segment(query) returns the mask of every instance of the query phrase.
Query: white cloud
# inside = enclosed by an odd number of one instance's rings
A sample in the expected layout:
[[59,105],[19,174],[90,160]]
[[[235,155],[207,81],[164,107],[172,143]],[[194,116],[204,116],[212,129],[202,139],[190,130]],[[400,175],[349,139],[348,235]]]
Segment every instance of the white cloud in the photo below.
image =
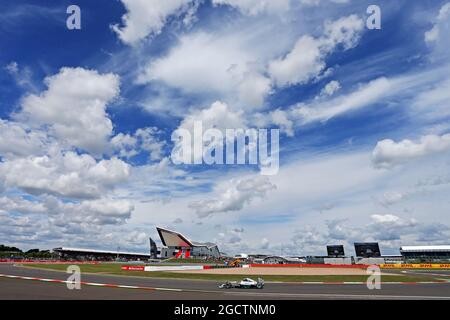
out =
[[130,176],[126,184],[123,185],[116,191],[121,197],[138,201],[167,203],[171,201],[172,195],[179,195],[190,194],[194,192],[190,187],[195,187],[199,182],[187,179],[187,173],[178,167],[172,165],[170,159],[166,157],[160,161],[153,164],[148,164],[140,166],[133,166],[130,170]]
[[[388,241],[399,240],[406,235],[415,234],[418,223],[415,219],[403,219],[398,216],[390,214],[386,214],[382,215],[378,214],[373,214],[375,215],[371,215],[372,223],[367,226],[367,233],[372,235],[373,238],[383,241]],[[361,233],[364,233],[364,230],[361,230]]]
[[106,197],[90,200],[85,200],[77,202],[64,202],[53,196],[44,196],[42,204],[45,207],[47,216],[45,218],[53,225],[59,227],[65,227],[69,225],[75,224],[96,226],[109,225],[117,225],[125,223],[127,219],[130,219],[134,206],[127,200],[117,199]]
[[324,45],[328,47],[328,50],[332,50],[336,47],[340,45],[346,50],[350,49],[355,47],[359,41],[360,35],[364,28],[364,24],[363,20],[354,14],[349,16],[340,18],[340,19],[333,21],[327,21],[324,26],[324,34],[322,40],[324,43]]
[[49,132],[63,142],[95,154],[100,154],[105,151],[108,145],[108,139],[112,132],[112,123],[106,113],[106,105],[114,99],[119,93],[119,77],[113,74],[100,74],[96,71],[79,68],[62,68],[58,74],[45,78],[48,89],[39,95],[32,94],[25,97],[22,102],[20,112],[14,117],[23,122],[39,126],[48,126]]
[[124,158],[129,158],[134,156],[138,154],[138,151],[135,149],[137,144],[137,140],[134,136],[127,134],[119,133],[111,139],[111,144],[113,148],[118,154],[119,157]]
[[[213,5],[227,5],[233,7],[237,9],[243,14],[254,16],[260,14],[281,14],[285,13],[293,8],[295,3],[299,3],[305,6],[316,6],[320,4],[322,0],[253,0],[213,0]],[[350,2],[348,0],[326,0],[330,2],[341,4]]]
[[212,214],[216,213],[241,210],[245,205],[250,203],[255,198],[264,198],[268,192],[277,188],[267,177],[256,176],[256,177],[238,179],[229,181],[223,186],[219,186],[217,191],[218,197],[212,199],[195,201],[190,204],[189,207],[195,210],[199,217],[206,217]]
[[320,4],[321,4],[322,1],[328,2],[328,1],[333,3],[340,4],[345,4],[350,2],[350,0],[296,0],[301,4],[307,6],[316,6]]
[[18,85],[26,89],[35,90],[36,90],[35,86],[32,80],[32,74],[31,69],[27,67],[21,68],[17,62],[13,61],[12,61],[3,68],[13,77],[17,84]]
[[181,218],[177,218],[172,222],[175,224],[179,224],[183,223],[183,220]]
[[[448,235],[448,227],[443,225],[417,222],[415,219],[408,219],[392,214],[374,214],[367,217],[367,223],[356,226],[351,226],[349,219],[337,219],[325,221],[326,229],[321,231],[317,226],[307,225],[295,231],[291,239],[294,244],[288,245],[289,250],[303,254],[316,254],[324,250],[324,246],[333,241],[338,241],[344,244],[348,248],[353,247],[353,242],[370,241],[380,242],[383,254],[383,248],[396,249],[407,240],[409,244],[423,241],[432,242],[445,240]],[[421,237],[426,237],[425,240]]]
[[112,147],[119,157],[124,158],[129,158],[134,156],[143,151],[148,152],[150,161],[162,159],[163,149],[166,143],[158,138],[159,130],[155,127],[148,127],[146,128],[139,128],[133,135],[120,133],[115,136],[111,139],[111,143]]
[[269,122],[279,127],[286,135],[290,137],[294,136],[294,125],[293,121],[289,119],[288,113],[282,110],[278,109],[269,113]]
[[146,82],[153,80],[160,80],[173,87],[179,88],[187,92],[207,92],[212,91],[218,93],[228,92],[234,88],[236,83],[240,81],[239,77],[247,68],[247,63],[252,61],[252,56],[241,45],[243,40],[238,37],[226,36],[220,36],[200,32],[181,37],[178,45],[171,50],[168,55],[159,59],[152,61],[147,67],[144,73],[140,76],[139,81]]
[[192,130],[194,125],[194,121],[201,121],[203,125],[203,129],[205,130],[209,128],[217,128],[223,130],[229,128],[246,128],[247,126],[242,116],[244,112],[240,111],[235,111],[230,108],[227,104],[219,101],[215,101],[210,107],[203,109],[199,110],[195,110],[184,118],[179,127],[185,129]]
[[432,29],[426,32],[425,33],[425,41],[428,43],[434,43],[440,40],[443,34],[446,35],[448,34],[450,25],[450,3],[445,3],[441,8]]
[[165,142],[159,139],[156,134],[160,133],[156,127],[148,127],[146,128],[141,128],[136,131],[135,135],[141,143],[140,146],[141,150],[147,151],[149,154],[150,160],[154,161],[155,160],[161,160],[163,155],[163,147],[165,146]]
[[433,28],[425,33],[425,41],[428,42],[432,42],[436,41],[439,37],[439,28],[435,25]]
[[169,16],[174,15],[178,15],[187,11],[191,18],[193,13],[189,11],[190,7],[189,6],[190,4],[195,6],[195,0],[166,0],[162,1],[156,0],[121,0],[128,12],[122,17],[123,28],[116,24],[112,26],[113,29],[124,43],[133,45],[150,35],[159,34],[166,23]]
[[4,196],[0,198],[0,212],[12,212],[29,213],[33,214],[34,213],[41,213],[41,214],[46,212],[46,208],[43,203],[27,200],[20,197],[8,197]]
[[296,230],[293,235],[291,239],[291,243],[287,245],[287,249],[292,253],[310,254],[313,252],[321,252],[320,248],[323,248],[327,243],[330,240],[323,234],[314,226],[306,225]]
[[263,106],[265,97],[269,94],[272,88],[271,81],[270,79],[258,73],[254,72],[251,72],[244,75],[244,78],[239,85],[238,91],[239,91],[240,100],[242,104],[246,106],[246,109],[259,108]]
[[[46,78],[45,83],[48,88],[39,94],[29,94],[22,99],[19,111],[11,116],[12,120],[0,120],[0,192],[23,192],[20,196],[0,196],[0,219],[4,224],[0,233],[7,233],[11,240],[23,243],[32,242],[48,242],[74,239],[83,243],[82,235],[89,234],[90,239],[94,239],[99,226],[124,224],[130,218],[134,207],[129,201],[115,198],[111,195],[118,184],[125,183],[130,174],[130,165],[116,158],[97,160],[89,154],[83,154],[74,147],[90,152],[97,156],[104,152],[109,154],[111,146],[127,146],[132,143],[123,135],[110,142],[112,123],[106,113],[106,105],[119,94],[119,78],[113,74],[100,74],[96,71],[79,68],[62,68],[58,74]],[[151,154],[159,151],[151,147],[151,142],[147,138],[141,147]],[[139,132],[143,141],[150,132],[146,128]],[[18,72],[18,65],[9,66],[11,72]]]
[[0,119],[0,155],[7,158],[25,156],[33,154],[38,154],[44,152],[47,148],[48,140],[47,136],[44,132],[35,130],[29,130],[26,126],[19,123],[9,121]]
[[428,86],[424,89],[420,90],[414,98],[412,105],[412,110],[415,112],[420,113],[420,117],[427,120],[440,120],[450,115],[450,110],[448,102],[450,99],[450,79],[447,78],[440,81],[438,80]]
[[228,5],[236,8],[245,14],[250,15],[256,15],[262,13],[270,13],[268,14],[277,13],[281,13],[287,11],[290,7],[290,0],[279,0],[275,1],[271,0],[213,0],[213,5]]
[[264,250],[265,250],[269,249],[270,245],[270,241],[266,238],[262,238],[261,242],[261,246],[260,248]]
[[305,35],[298,40],[293,48],[285,57],[272,61],[269,66],[268,71],[278,86],[282,86],[296,84],[304,84],[322,72],[326,65],[323,59],[323,54],[321,51],[321,42],[311,36]]
[[125,236],[125,237],[124,241],[130,245],[136,246],[140,246],[146,244],[149,240],[148,234],[144,233],[146,232],[142,232],[135,230],[133,230]]
[[406,139],[397,143],[389,138],[378,142],[372,154],[372,160],[375,167],[380,168],[389,168],[399,164],[401,164],[417,158],[433,154],[450,150],[450,134],[440,136],[432,135],[424,136],[420,138],[420,141],[416,142]]
[[322,37],[317,38],[307,35],[302,36],[296,43],[291,51],[283,57],[270,62],[268,69],[269,73],[278,86],[301,84],[306,83],[320,75],[326,69],[325,57],[333,51],[337,46],[342,45],[343,49],[347,50],[354,47],[358,41],[364,25],[362,19],[355,15],[351,15],[331,22],[327,21],[324,26],[324,32]]
[[349,94],[340,96],[324,102],[314,102],[310,105],[306,105],[302,103],[295,106],[291,109],[292,116],[302,124],[318,121],[326,121],[341,114],[367,106],[380,100],[381,99],[393,93],[388,90],[393,87],[389,79],[384,78],[380,78],[370,82],[364,86],[360,86],[357,90]]
[[[214,128],[220,130],[225,138],[225,129],[243,129],[247,128],[246,122],[242,111],[237,111],[231,110],[228,105],[220,101],[216,101],[208,108],[193,111],[184,118],[180,124],[177,130],[180,129],[188,130],[190,132],[192,139],[192,143],[206,147],[212,148],[214,145],[207,145],[208,141],[203,141],[203,135],[194,135],[194,125],[196,122],[201,123],[203,132],[208,129]],[[183,157],[187,153],[186,157],[195,161],[200,160],[194,156],[201,157],[202,154],[193,153],[192,150],[184,150],[182,140],[177,141],[175,144],[172,154],[172,161],[184,162],[178,157]],[[216,142],[219,144],[222,142]],[[195,139],[201,139],[199,140],[194,140]]]
[[355,240],[358,241],[363,241],[372,235],[368,234],[362,236],[361,231],[358,227],[353,226],[349,224],[347,219],[338,219],[340,218],[325,221],[327,228],[327,237],[329,242],[331,239],[336,240],[346,241],[350,243]]
[[[293,35],[278,34],[284,30],[278,26],[268,30],[269,26],[255,23],[231,32],[227,29],[217,31],[209,33],[203,32],[197,32],[181,36],[178,42],[165,56],[152,60],[140,74],[137,79],[138,83],[153,83],[157,85],[163,84],[173,88],[179,89],[188,94],[200,94],[208,99],[219,99],[247,110],[264,107],[265,98],[271,93],[274,82],[280,86],[302,83],[306,83],[326,72],[326,64],[324,58],[340,45],[345,50],[351,48],[356,44],[363,27],[362,20],[355,15],[351,15],[332,22],[325,22],[323,29],[324,35],[318,39],[308,35],[303,35],[285,56],[277,59],[282,53],[286,53],[292,45]],[[277,37],[276,45],[265,40],[269,37]],[[254,32],[255,27],[262,30],[258,32]]]
[[129,166],[121,160],[114,158],[97,162],[94,158],[86,154],[80,155],[73,152],[58,152],[54,154],[42,156],[32,156],[25,158],[14,159],[0,163],[0,176],[6,187],[12,188],[16,187],[32,194],[53,194],[65,197],[82,198],[92,198],[101,197],[105,192],[114,188],[116,184],[123,182],[129,177]]
[[401,201],[406,199],[411,194],[407,192],[403,192],[393,191],[391,192],[385,192],[379,200],[378,200],[381,205],[385,207],[388,207]]
[[7,72],[13,75],[18,73],[19,71],[18,63],[14,61],[6,65],[4,68]]
[[[283,110],[288,120],[294,122],[294,127],[319,121],[324,122],[346,113],[368,107],[378,103],[387,106],[395,106],[399,100],[406,101],[409,107],[406,111],[410,117],[421,123],[436,126],[437,121],[443,127],[442,119],[450,114],[447,102],[449,98],[450,81],[447,80],[448,66],[444,66],[423,72],[412,73],[392,78],[381,77],[364,84],[359,84],[351,91],[330,97],[324,94],[324,90],[312,100],[295,104]],[[272,123],[268,114],[256,114],[255,119],[262,124]]]
[[240,244],[241,244],[242,239],[243,229],[235,229],[237,228],[230,230],[223,230],[225,231],[219,233],[218,235],[219,237],[217,242],[221,249],[222,248],[228,248],[225,250],[229,250],[230,245],[235,247]]
[[320,96],[331,96],[341,89],[341,85],[340,85],[339,81],[332,80],[334,81],[330,81],[322,90],[320,94]]
[[397,223],[400,221],[401,221],[399,217],[389,214],[385,215],[372,215],[371,217],[374,221],[376,223]]
[[116,234],[116,239],[108,239],[105,226],[123,225],[130,217],[134,207],[127,201],[108,198],[78,202],[64,202],[52,196],[44,196],[42,197],[33,197],[33,200],[28,200],[18,197],[0,197],[0,203],[6,212],[0,210],[0,241],[17,242],[22,246],[28,244],[34,247],[39,243],[39,247],[52,245],[59,246],[69,243],[80,246],[86,244],[90,247],[105,247],[117,241],[122,243],[122,239],[116,240],[126,234],[132,235],[132,231],[128,233],[124,231],[120,234]]
[[88,223],[101,225],[108,224],[120,224],[124,223],[126,219],[129,219],[134,208],[134,207],[128,200],[117,200],[106,198],[90,200],[83,201],[78,204],[74,204],[68,203],[64,204],[60,203],[58,210],[64,213],[60,218],[63,223],[71,222]]
[[[249,23],[238,22],[236,26],[219,28],[215,30],[194,32],[180,37],[177,44],[164,56],[151,60],[137,78],[138,83],[150,83],[154,86],[164,86],[181,90],[183,94],[187,94],[202,98],[207,104],[215,100],[221,100],[245,110],[252,110],[263,107],[264,98],[271,92],[272,83],[265,73],[267,62],[284,52],[292,43],[293,34],[284,32],[283,27],[271,20],[259,20]],[[275,37],[276,42],[266,40]],[[184,110],[189,106],[183,106]]]

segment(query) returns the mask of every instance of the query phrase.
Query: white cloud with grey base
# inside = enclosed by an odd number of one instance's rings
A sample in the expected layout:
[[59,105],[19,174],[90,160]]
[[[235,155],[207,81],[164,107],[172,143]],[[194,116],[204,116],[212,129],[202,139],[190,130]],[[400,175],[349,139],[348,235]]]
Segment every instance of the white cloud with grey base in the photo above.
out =
[[267,177],[258,176],[233,180],[232,180],[218,187],[217,194],[220,195],[216,198],[201,200],[193,202],[188,206],[194,210],[200,218],[207,217],[215,213],[241,210],[246,204],[250,204],[254,198],[262,198],[272,191],[276,189],[275,185],[271,183]]

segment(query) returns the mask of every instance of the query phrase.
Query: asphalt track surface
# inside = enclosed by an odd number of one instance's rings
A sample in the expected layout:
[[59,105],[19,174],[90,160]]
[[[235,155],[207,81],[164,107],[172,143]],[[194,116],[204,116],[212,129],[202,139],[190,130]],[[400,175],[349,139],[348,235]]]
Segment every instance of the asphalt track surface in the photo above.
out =
[[[196,280],[168,279],[118,276],[99,274],[82,274],[82,281],[98,283],[158,288],[177,289],[182,291],[168,291],[99,287],[83,285],[81,290],[69,290],[63,283],[50,283],[33,280],[13,279],[0,277],[0,299],[6,300],[73,299],[86,299],[90,300],[119,299],[123,300],[136,299],[142,300],[146,299],[153,300],[161,299],[180,300],[213,300],[298,299],[389,299],[450,300],[450,283],[428,284],[383,284],[380,290],[369,290],[365,285],[353,284],[348,285],[275,283],[267,283],[263,290],[254,289],[250,290],[238,289],[223,290],[218,289],[219,281]],[[56,271],[25,268],[8,264],[0,264],[0,274],[62,280],[67,280],[68,274]],[[439,271],[443,278],[450,275],[449,271],[445,272]]]

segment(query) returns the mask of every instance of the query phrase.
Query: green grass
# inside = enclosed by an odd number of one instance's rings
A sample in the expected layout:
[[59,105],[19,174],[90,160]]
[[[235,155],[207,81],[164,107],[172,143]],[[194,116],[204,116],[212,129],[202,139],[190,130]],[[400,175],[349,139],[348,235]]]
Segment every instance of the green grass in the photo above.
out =
[[[218,281],[229,280],[239,280],[246,277],[255,278],[258,276],[252,275],[236,275],[183,273],[167,272],[154,272],[132,271],[127,271],[121,270],[121,264],[98,264],[96,265],[82,264],[79,265],[82,272],[90,273],[107,274],[127,276],[132,276],[156,278],[184,279],[207,280],[214,280]],[[266,281],[295,282],[321,282],[319,281],[332,282],[344,281],[353,282],[367,281],[367,276],[361,275],[260,275]],[[382,282],[392,282],[390,281],[401,282],[432,281],[436,277],[430,276],[396,275],[382,275]],[[25,266],[37,268],[65,271],[70,264],[29,264]]]

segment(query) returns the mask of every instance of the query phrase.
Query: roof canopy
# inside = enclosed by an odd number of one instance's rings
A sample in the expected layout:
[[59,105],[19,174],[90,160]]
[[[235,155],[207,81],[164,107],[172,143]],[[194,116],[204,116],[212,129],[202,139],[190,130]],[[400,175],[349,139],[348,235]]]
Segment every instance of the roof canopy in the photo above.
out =
[[435,251],[440,251],[438,252],[446,251],[450,251],[450,245],[436,245],[434,246],[402,246],[400,249],[401,252],[416,252]]
[[53,251],[60,252],[76,252],[88,254],[101,254],[122,255],[139,256],[146,257],[150,255],[148,254],[131,252],[127,252],[100,250],[90,249],[74,248],[64,247],[60,247],[58,248],[54,248]]
[[156,227],[159,235],[164,246],[171,247],[179,247],[183,248],[198,247],[206,247],[210,248],[216,246],[215,244],[211,243],[206,243],[194,242],[190,240],[179,232],[174,231],[159,227]]

